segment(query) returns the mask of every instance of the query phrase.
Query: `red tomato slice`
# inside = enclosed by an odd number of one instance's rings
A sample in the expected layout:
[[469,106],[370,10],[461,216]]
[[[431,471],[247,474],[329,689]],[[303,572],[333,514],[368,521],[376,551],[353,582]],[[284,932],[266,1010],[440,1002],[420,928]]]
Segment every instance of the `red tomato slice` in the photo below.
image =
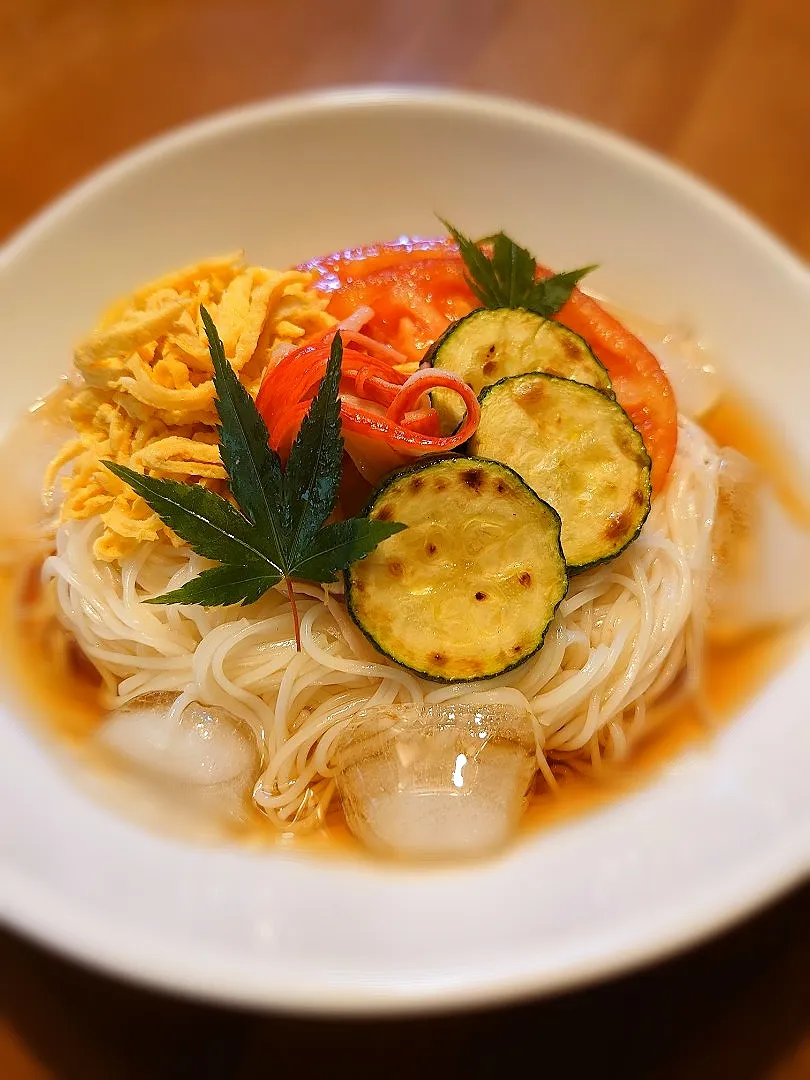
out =
[[457,256],[457,248],[454,242],[448,238],[432,238],[402,237],[395,241],[345,250],[317,258],[301,264],[300,269],[316,273],[321,279],[321,287],[329,291],[336,290],[351,281],[366,277],[373,272],[408,261],[441,258],[448,256]]
[[434,255],[428,258],[413,258],[408,261],[375,269],[365,276],[350,280],[332,294],[328,310],[341,320],[361,306],[369,305],[376,313],[364,330],[371,336],[393,346],[412,360],[419,360],[427,349],[451,323],[479,305],[466,282],[461,261],[457,255],[445,256]]
[[[424,240],[403,238],[390,244],[375,245],[336,253],[303,265],[321,276],[322,287],[333,293],[328,310],[341,320],[361,306],[370,306],[376,313],[366,329],[369,335],[398,349],[412,359],[418,359],[449,324],[480,305],[466,282],[463,265],[454,244],[446,239]],[[656,359],[645,345],[589,296],[577,289],[555,318],[585,339],[609,372],[617,398],[641,434],[652,461],[652,484],[655,491],[662,489],[677,447],[677,409],[672,387]],[[553,272],[540,267],[539,276],[547,276]]]
[[[651,482],[655,492],[662,489],[677,447],[677,406],[671,384],[655,357],[647,347],[593,299],[576,288],[568,301],[555,317],[585,340],[609,372],[616,397],[641,435],[652,462]],[[542,275],[547,276],[552,272],[542,267]]]

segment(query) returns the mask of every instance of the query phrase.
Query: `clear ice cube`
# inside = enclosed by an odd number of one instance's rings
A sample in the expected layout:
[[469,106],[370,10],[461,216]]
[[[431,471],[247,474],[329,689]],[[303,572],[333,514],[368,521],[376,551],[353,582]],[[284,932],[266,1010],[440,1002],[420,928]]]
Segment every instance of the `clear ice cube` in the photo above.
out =
[[178,716],[171,712],[177,693],[146,693],[112,712],[97,734],[97,743],[105,752],[111,771],[106,774],[104,788],[141,820],[187,834],[211,834],[226,822],[243,821],[249,816],[251,791],[261,763],[254,735],[245,724],[223,707],[189,703]]
[[524,810],[537,765],[535,741],[530,713],[509,706],[443,703],[431,705],[399,704],[378,707],[359,714],[340,738],[334,754],[335,775],[347,822],[357,837],[370,848],[391,855],[420,859],[471,857],[499,848],[511,838]]
[[810,530],[788,512],[760,470],[748,459],[733,449],[723,448],[721,459],[718,511],[713,533],[713,564],[708,587],[708,598],[710,611],[709,632],[715,639],[730,640],[766,626],[793,622],[810,614],[810,580],[806,572],[810,551]]
[[112,712],[100,731],[99,737],[105,746],[143,769],[185,783],[207,786],[236,781],[254,770],[256,760],[255,743],[245,725],[224,708],[190,702],[177,717],[172,715],[171,708],[178,695],[169,693],[148,693],[139,697]]

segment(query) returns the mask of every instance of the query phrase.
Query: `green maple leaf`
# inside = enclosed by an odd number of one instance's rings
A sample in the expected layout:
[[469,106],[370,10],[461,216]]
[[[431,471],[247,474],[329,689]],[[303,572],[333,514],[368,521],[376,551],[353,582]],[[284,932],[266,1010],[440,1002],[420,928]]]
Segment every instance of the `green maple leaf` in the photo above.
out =
[[[465,265],[467,281],[472,291],[485,308],[523,308],[549,318],[556,314],[568,300],[575,286],[586,274],[597,268],[593,265],[557,274],[542,280],[536,280],[536,261],[530,253],[501,232],[477,242],[472,241],[444,220],[440,219],[457,243]],[[484,242],[491,245],[491,255],[487,254],[481,246]]]
[[381,541],[406,527],[401,523],[372,521],[364,516],[325,524],[336,503],[342,465],[343,443],[340,427],[339,389],[343,341],[336,332],[324,378],[295,439],[285,472],[278,455],[269,445],[267,428],[253,401],[232,370],[209,312],[200,308],[214,368],[220,454],[237,505],[201,486],[143,475],[109,460],[102,463],[134,489],[160,518],[198,554],[221,565],[206,570],[180,588],[146,601],[157,604],[185,603],[212,606],[253,603],[273,586],[285,581],[293,611],[297,645],[301,648],[292,580],[334,582],[339,571],[372,552]]

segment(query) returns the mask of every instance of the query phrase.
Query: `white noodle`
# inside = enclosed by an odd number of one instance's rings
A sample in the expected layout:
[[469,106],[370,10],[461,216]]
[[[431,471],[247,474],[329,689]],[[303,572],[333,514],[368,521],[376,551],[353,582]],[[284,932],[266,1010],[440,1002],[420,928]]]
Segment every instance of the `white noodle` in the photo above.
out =
[[656,498],[640,538],[615,560],[575,577],[539,652],[517,670],[484,683],[443,686],[418,678],[375,652],[351,621],[336,587],[295,586],[301,621],[302,652],[294,652],[292,615],[287,594],[276,589],[248,608],[155,607],[141,600],[181,585],[207,564],[168,543],[141,545],[119,570],[94,560],[91,547],[101,525],[98,521],[64,523],[57,531],[57,553],[45,560],[44,577],[55,580],[60,619],[95,665],[118,704],[154,690],[179,692],[176,710],[193,700],[227,707],[251,727],[262,754],[263,772],[253,793],[257,805],[282,829],[304,828],[319,823],[333,794],[330,750],[352,716],[364,706],[402,701],[503,703],[529,707],[534,715],[539,769],[549,783],[555,783],[546,755],[570,755],[574,767],[600,768],[604,760],[623,758],[656,721],[649,707],[682,676],[686,691],[698,689],[706,584],[711,562],[711,531],[716,508],[719,460],[715,445],[698,426],[681,419],[677,455],[666,490]]

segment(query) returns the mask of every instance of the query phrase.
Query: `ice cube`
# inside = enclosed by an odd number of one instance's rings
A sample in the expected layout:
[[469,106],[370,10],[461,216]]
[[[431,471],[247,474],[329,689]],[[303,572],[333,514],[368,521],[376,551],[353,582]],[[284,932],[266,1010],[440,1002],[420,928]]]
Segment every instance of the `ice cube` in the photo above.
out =
[[661,342],[653,342],[651,346],[673,388],[679,412],[693,419],[699,419],[707,414],[717,404],[722,392],[722,381],[707,350],[686,327],[667,333]]
[[713,564],[708,587],[708,598],[710,611],[709,632],[716,639],[729,640],[764,627],[793,622],[810,614],[810,577],[806,574],[810,557],[810,531],[791,516],[779,500],[773,488],[755,465],[736,450],[724,447],[721,458],[718,510],[713,532]]
[[104,769],[98,780],[104,795],[146,824],[185,836],[206,837],[221,835],[222,828],[249,821],[251,813],[251,794],[260,763],[255,738],[245,724],[222,707],[190,703],[176,717],[171,710],[178,695],[171,693],[148,693],[114,711],[97,733],[97,743],[105,750]]
[[207,786],[236,781],[254,772],[257,754],[254,740],[244,724],[222,707],[189,703],[176,718],[170,713],[177,694],[152,693],[142,695],[113,712],[100,730],[98,737],[105,746],[145,770],[185,783]]
[[420,859],[467,857],[485,853],[504,845],[510,839],[526,806],[527,797],[536,769],[536,749],[531,716],[512,706],[444,703],[440,705],[403,704],[379,707],[360,713],[338,742],[334,757],[337,784],[348,825],[366,846],[388,854]]
[[[49,401],[41,401],[13,424],[0,441],[0,472],[3,478],[3,509],[2,534],[5,541],[12,541],[12,546],[8,553],[11,558],[18,557],[13,541],[19,540],[26,542],[52,535],[46,524],[53,511],[57,510],[63,494],[61,486],[57,483],[52,491],[43,495],[43,483],[47,467],[67,441],[75,437],[75,432],[58,404],[65,399],[62,391],[56,391]],[[2,555],[5,562],[6,551]]]

